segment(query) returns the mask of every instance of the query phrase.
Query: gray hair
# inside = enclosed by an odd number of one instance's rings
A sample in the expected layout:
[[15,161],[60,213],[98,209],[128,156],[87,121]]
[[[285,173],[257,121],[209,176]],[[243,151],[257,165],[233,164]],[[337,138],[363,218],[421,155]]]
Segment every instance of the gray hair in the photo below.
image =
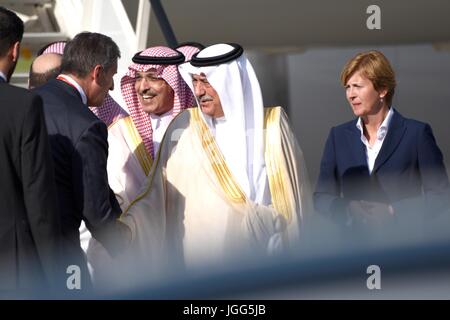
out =
[[104,70],[109,70],[115,63],[120,56],[120,51],[116,43],[109,37],[99,33],[83,32],[78,34],[70,41],[66,44],[64,51],[61,68],[61,73],[71,73],[79,77],[84,78],[97,65],[101,65]]

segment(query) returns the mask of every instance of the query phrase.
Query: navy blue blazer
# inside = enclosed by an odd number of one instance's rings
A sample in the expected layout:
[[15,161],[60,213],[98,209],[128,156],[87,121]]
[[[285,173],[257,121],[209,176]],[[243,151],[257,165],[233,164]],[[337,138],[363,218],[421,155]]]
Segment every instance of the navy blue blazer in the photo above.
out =
[[437,145],[430,126],[425,123],[405,118],[395,110],[387,134],[374,165],[373,172],[369,174],[366,156],[365,146],[361,140],[361,134],[356,125],[357,119],[332,128],[327,139],[321,163],[320,172],[314,195],[314,204],[317,211],[329,216],[334,220],[340,222],[345,222],[347,218],[345,212],[350,200],[361,200],[382,202],[392,205],[396,213],[413,208],[419,211],[431,211],[436,212],[447,209],[449,196],[449,182],[441,151]]
[[80,246],[79,229],[81,220],[84,220],[87,227],[94,237],[100,241],[111,254],[115,249],[112,238],[115,233],[121,232],[117,222],[121,210],[113,192],[109,187],[106,168],[108,151],[107,134],[107,126],[93,114],[87,106],[83,104],[79,93],[75,88],[62,81],[54,79],[33,90],[42,97],[44,104],[45,121],[47,125],[51,151],[55,166],[55,174],[61,213],[63,235],[66,241],[66,253],[73,263],[87,267],[83,252]]

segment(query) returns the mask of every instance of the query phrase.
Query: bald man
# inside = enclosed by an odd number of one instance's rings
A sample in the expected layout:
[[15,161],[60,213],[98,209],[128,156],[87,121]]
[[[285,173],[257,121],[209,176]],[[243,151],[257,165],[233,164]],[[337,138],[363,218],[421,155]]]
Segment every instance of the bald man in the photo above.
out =
[[62,59],[61,55],[53,53],[47,53],[36,57],[31,65],[29,75],[29,80],[28,85],[30,89],[37,87],[45,83],[49,80],[57,77],[60,72],[60,68]]

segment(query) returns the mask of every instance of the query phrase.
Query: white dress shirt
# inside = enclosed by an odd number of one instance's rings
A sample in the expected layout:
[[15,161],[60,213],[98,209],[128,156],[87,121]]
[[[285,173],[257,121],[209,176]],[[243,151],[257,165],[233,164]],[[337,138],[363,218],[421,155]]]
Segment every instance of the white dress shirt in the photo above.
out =
[[369,172],[371,174],[373,170],[376,159],[382,147],[382,145],[387,134],[390,122],[394,112],[392,107],[391,107],[385,118],[380,126],[377,131],[377,139],[371,147],[367,139],[364,134],[362,125],[362,119],[359,117],[356,127],[360,130],[361,134],[361,140],[364,144],[366,148],[366,156]]
[[166,130],[173,118],[172,115],[172,110],[169,111],[159,116],[154,114],[149,114],[149,115],[151,122],[153,132],[152,137],[153,141],[153,145],[154,155],[156,156],[157,152],[158,152],[161,141],[164,135]]
[[61,74],[57,77],[60,78],[62,78],[67,82],[75,87],[80,94],[83,104],[87,105],[87,97],[84,91],[80,85],[71,77],[69,75]]

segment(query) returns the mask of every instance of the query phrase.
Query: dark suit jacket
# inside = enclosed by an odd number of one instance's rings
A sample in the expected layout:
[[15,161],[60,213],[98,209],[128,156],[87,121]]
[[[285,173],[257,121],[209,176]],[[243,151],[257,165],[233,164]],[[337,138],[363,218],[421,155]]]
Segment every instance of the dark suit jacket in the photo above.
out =
[[360,131],[356,128],[357,119],[332,128],[326,143],[321,163],[320,172],[314,195],[314,203],[317,211],[330,216],[338,222],[344,223],[347,218],[345,213],[349,200],[357,200],[376,201],[391,204],[399,217],[403,216],[408,217],[408,211],[412,209],[419,214],[427,212],[438,212],[448,207],[449,189],[449,183],[441,151],[437,145],[431,129],[429,125],[421,122],[405,118],[395,110],[387,134],[377,158],[371,176],[368,170],[365,149],[360,137]]
[[3,290],[21,292],[31,289],[37,289],[42,286],[46,287],[57,273],[59,253],[58,249],[61,239],[56,193],[52,161],[42,107],[42,101],[40,97],[24,89],[12,86],[1,81],[0,86],[0,174],[1,178],[0,189],[0,297]]
[[62,228],[66,243],[66,255],[71,260],[67,263],[81,265],[85,269],[81,272],[86,272],[86,263],[80,244],[79,229],[82,219],[93,236],[101,242],[113,256],[116,248],[114,241],[114,235],[119,239],[117,221],[121,211],[114,194],[109,187],[106,170],[108,150],[106,125],[93,114],[82,102],[79,92],[73,87],[62,81],[54,79],[35,90],[43,99],[45,116],[54,163],[59,202],[62,215]]

